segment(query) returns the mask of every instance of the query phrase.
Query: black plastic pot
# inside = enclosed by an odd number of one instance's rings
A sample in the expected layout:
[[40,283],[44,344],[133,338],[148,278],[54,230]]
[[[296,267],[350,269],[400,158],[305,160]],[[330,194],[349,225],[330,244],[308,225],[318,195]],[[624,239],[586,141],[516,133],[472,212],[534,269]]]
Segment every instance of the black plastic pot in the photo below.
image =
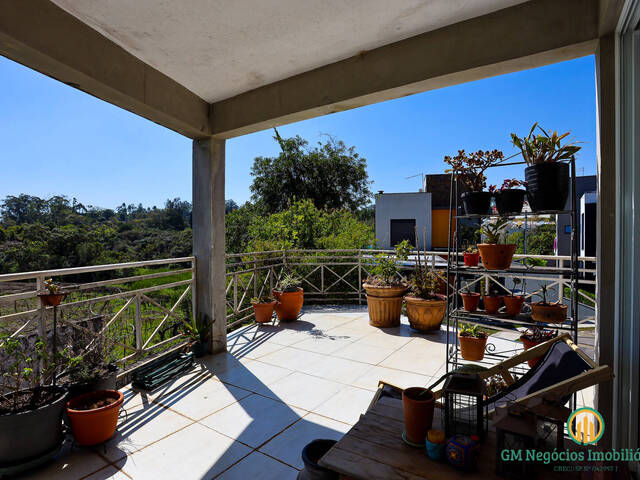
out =
[[530,207],[533,212],[551,210],[564,210],[568,196],[569,190],[569,163],[546,163],[530,166],[525,169],[525,179],[527,183],[527,194]]
[[475,214],[482,215],[489,214],[490,208],[491,193],[482,191],[479,192],[466,192],[461,195],[461,197],[466,215],[471,215]]
[[335,440],[317,439],[306,445],[302,451],[302,459],[304,463],[304,467],[297,476],[297,480],[338,480],[339,474],[326,468],[319,466],[317,462],[325,454],[337,443]]
[[518,214],[522,212],[526,191],[522,189],[507,189],[495,192],[494,197],[497,211],[501,215],[514,214]]
[[58,395],[54,401],[37,409],[14,414],[0,415],[0,466],[5,468],[20,465],[37,459],[59,448],[63,440],[62,423],[62,416],[65,406],[67,395],[66,389],[62,387],[51,387],[41,387],[54,390]]

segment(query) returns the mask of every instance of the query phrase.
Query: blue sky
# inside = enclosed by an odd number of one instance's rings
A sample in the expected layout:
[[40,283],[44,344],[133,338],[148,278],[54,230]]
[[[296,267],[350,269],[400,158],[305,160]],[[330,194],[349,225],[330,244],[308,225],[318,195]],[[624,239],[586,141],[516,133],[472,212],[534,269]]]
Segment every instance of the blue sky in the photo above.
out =
[[[577,164],[579,174],[596,174],[596,125],[594,56],[433,91],[280,127],[282,136],[301,135],[312,143],[322,140],[322,134],[330,134],[355,147],[368,161],[369,176],[374,182],[372,189],[393,192],[418,190],[420,178],[405,179],[420,173],[440,173],[445,168],[441,158],[462,148],[469,150],[499,148],[507,155],[515,151],[510,143],[510,131],[525,135],[535,120],[546,128],[563,132],[571,130],[571,137],[584,142]],[[59,194],[75,197],[86,204],[112,208],[124,202],[150,206],[163,204],[166,198],[191,199],[191,141],[180,135],[58,82],[0,56],[0,197],[25,193],[41,196]],[[268,130],[227,141],[226,197],[242,203],[250,198],[250,170],[254,157],[278,154],[278,146],[272,139],[273,132]],[[523,177],[522,166],[493,169],[488,174],[490,183],[501,183],[503,178]]]

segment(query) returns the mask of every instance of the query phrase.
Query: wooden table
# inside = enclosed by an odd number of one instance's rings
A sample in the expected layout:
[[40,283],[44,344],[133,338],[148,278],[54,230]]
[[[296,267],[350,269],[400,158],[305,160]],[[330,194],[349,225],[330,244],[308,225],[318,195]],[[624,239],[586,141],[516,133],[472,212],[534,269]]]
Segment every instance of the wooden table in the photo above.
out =
[[[496,453],[495,434],[491,432],[481,446],[477,471],[470,473],[457,470],[445,461],[439,462],[433,461],[427,456],[426,449],[411,447],[405,444],[401,437],[403,430],[403,422],[402,401],[387,397],[382,397],[332,449],[320,459],[319,464],[345,476],[361,480],[395,480],[434,479],[432,480],[504,478],[496,476],[495,471],[496,464],[495,459]],[[436,408],[433,427],[442,429],[442,409]],[[560,474],[545,469],[544,478],[559,478]],[[562,476],[567,479],[567,472]]]

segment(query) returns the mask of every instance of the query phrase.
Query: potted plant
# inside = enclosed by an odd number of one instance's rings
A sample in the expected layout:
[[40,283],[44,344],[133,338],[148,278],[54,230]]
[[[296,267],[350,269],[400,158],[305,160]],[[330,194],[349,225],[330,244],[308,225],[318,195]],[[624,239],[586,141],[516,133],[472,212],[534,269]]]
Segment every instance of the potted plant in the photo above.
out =
[[517,246],[516,244],[511,244],[501,243],[509,225],[509,221],[504,218],[499,218],[494,223],[487,220],[481,228],[481,232],[484,234],[486,243],[481,243],[477,245],[483,265],[487,270],[505,270],[509,268]]
[[39,459],[58,450],[63,440],[62,419],[67,391],[64,387],[49,385],[54,369],[44,342],[37,337],[34,344],[29,337],[14,337],[4,336],[0,341],[0,358],[4,367],[0,380],[0,466],[16,466]]
[[463,253],[463,257],[465,266],[475,267],[479,265],[478,264],[480,257],[477,249],[470,245]]
[[423,262],[419,249],[413,273],[409,280],[409,287],[410,293],[404,297],[407,316],[411,327],[416,330],[429,332],[428,331],[439,330],[443,319],[446,313],[446,308],[447,304],[445,296],[437,293],[439,286],[439,277],[434,271],[428,268],[426,260],[426,252]]
[[[519,337],[522,343],[525,351],[539,344],[556,337],[558,334],[557,330],[542,329],[538,327],[533,327],[527,330]],[[542,355],[529,360],[528,361],[528,365],[532,368],[542,359]]]
[[518,278],[513,278],[514,288],[509,295],[505,295],[503,298],[505,305],[506,314],[514,317],[520,314],[523,305],[525,301],[524,295],[515,295],[515,287],[521,283],[521,280]]
[[115,434],[119,412],[124,400],[124,395],[116,390],[101,390],[84,394],[70,400],[67,404],[66,412],[70,420],[73,435],[77,443],[82,446],[91,446],[100,444],[110,439]]
[[382,328],[394,327],[399,325],[402,308],[403,296],[407,289],[407,284],[404,278],[399,277],[399,262],[407,260],[412,247],[406,239],[396,246],[394,255],[382,253],[376,255],[373,262],[369,267],[371,273],[363,284],[366,294],[370,325]]
[[481,361],[484,357],[485,349],[488,337],[487,333],[479,329],[477,325],[462,325],[458,334],[458,338],[463,359],[471,361]]
[[492,185],[489,190],[493,192],[496,208],[500,215],[517,214],[521,213],[523,208],[526,191],[525,189],[516,187],[526,187],[527,183],[518,180],[514,178],[515,179],[505,179],[500,189],[497,189]]
[[482,298],[484,306],[484,309],[487,314],[494,315],[498,313],[498,311],[502,305],[502,300],[503,296],[497,294],[497,292],[493,291],[488,295],[483,295]]
[[403,390],[402,395],[402,399],[404,422],[404,428],[403,437],[408,444],[415,446],[424,446],[428,431],[431,429],[433,420],[435,403],[435,397],[433,393],[430,389],[422,387],[411,387]]
[[534,321],[547,323],[563,323],[566,319],[568,308],[568,306],[558,302],[548,303],[546,298],[547,286],[543,285],[541,288],[543,298],[542,302],[531,303],[532,317]]
[[275,306],[276,314],[280,322],[293,321],[297,319],[304,302],[304,292],[301,286],[302,280],[299,276],[292,272],[288,272],[280,279],[276,288],[272,292],[277,302]]
[[273,320],[273,316],[274,310],[276,305],[276,301],[274,297],[270,295],[260,295],[262,296],[252,298],[251,302],[256,320],[257,323],[267,323]]
[[460,294],[462,298],[463,302],[463,307],[467,312],[472,313],[476,311],[478,307],[479,301],[481,296],[479,293],[473,292],[470,289],[469,284],[467,284],[464,289]]
[[486,177],[484,173],[487,168],[499,164],[504,158],[503,154],[500,150],[486,151],[481,150],[468,154],[463,150],[459,150],[457,155],[453,157],[447,156],[444,157],[444,162],[452,167],[445,172],[455,172],[468,190],[460,196],[462,200],[465,212],[468,215],[475,214],[484,215],[489,213],[490,207],[491,193],[483,190],[486,188]]
[[60,287],[51,280],[53,279],[48,279],[44,281],[44,291],[38,293],[38,296],[44,306],[49,306],[53,307],[58,306],[61,302],[65,294],[62,292]]
[[211,330],[212,324],[211,320],[205,321],[201,315],[195,323],[185,321],[183,324],[185,334],[189,340],[188,345],[189,350],[198,358],[202,357],[207,353],[208,345],[208,341],[211,334]]
[[[515,133],[511,134],[512,142],[521,152],[527,166],[525,170],[525,179],[527,183],[527,193],[529,204],[533,212],[549,210],[562,210],[565,206],[569,191],[569,166],[567,162],[581,149],[575,141],[562,144],[562,140],[568,136],[570,132],[559,135],[555,131],[550,135],[535,122],[526,138],[520,138]],[[537,128],[541,133],[537,135],[533,134]]]

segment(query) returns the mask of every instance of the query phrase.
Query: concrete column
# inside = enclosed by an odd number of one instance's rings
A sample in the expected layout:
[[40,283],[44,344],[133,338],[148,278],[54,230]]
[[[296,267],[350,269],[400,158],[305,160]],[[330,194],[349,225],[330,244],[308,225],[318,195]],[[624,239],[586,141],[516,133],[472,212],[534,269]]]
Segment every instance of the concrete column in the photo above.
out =
[[209,138],[193,141],[193,184],[192,188],[193,202],[192,224],[193,230],[193,253],[196,258],[195,308],[196,320],[202,323],[212,321],[212,333],[209,344],[210,354],[226,350],[225,256],[225,141]]

